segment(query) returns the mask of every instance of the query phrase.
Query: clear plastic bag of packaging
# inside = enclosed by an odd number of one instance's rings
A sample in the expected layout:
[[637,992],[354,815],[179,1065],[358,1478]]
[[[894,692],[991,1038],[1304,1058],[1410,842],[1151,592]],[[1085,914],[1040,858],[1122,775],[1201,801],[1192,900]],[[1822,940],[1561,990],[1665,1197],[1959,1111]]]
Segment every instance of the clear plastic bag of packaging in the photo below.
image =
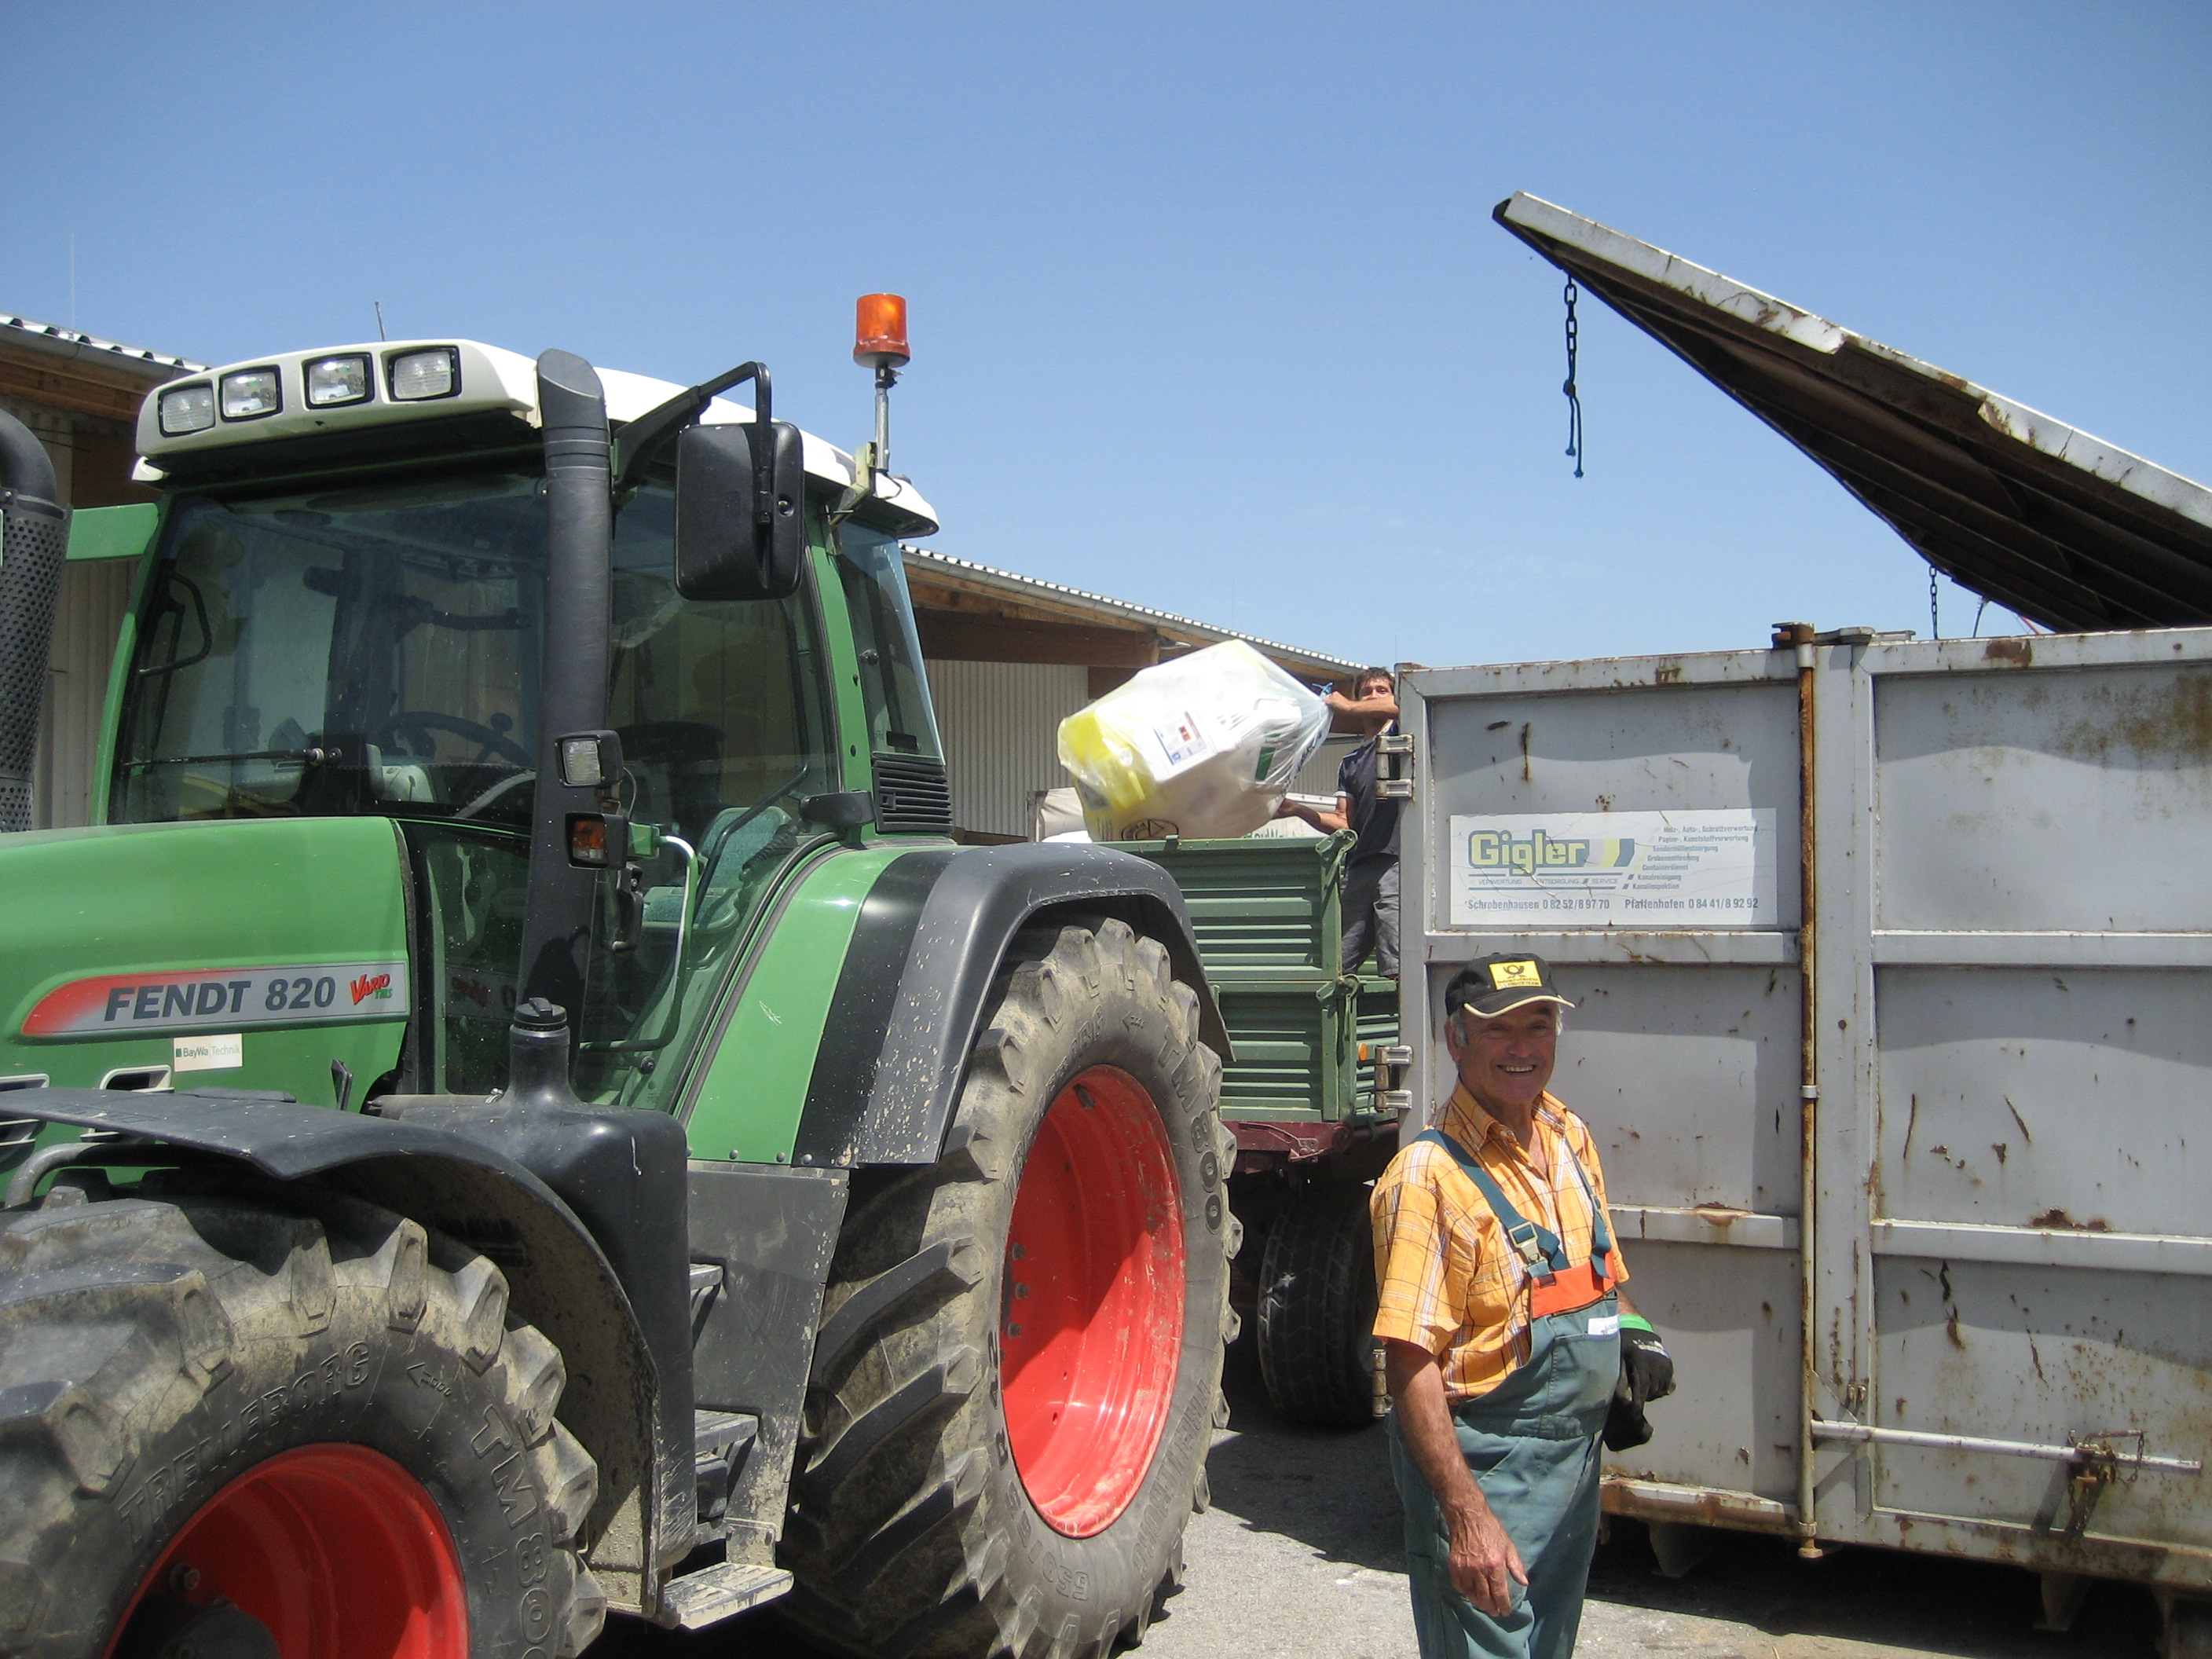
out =
[[1248,834],[1269,821],[1298,772],[1327,736],[1329,714],[1321,697],[1243,641],[1229,641],[1146,670],[1060,724],[1058,757],[1074,780],[1088,830],[1095,841],[1231,837]]

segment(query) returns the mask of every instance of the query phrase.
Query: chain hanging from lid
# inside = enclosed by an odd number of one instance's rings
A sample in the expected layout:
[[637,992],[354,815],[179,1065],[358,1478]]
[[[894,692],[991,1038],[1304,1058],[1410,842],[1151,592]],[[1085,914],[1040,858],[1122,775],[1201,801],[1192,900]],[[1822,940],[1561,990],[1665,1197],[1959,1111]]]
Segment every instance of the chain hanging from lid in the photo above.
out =
[[1577,392],[1577,368],[1578,342],[1578,324],[1576,313],[1578,289],[1571,274],[1566,279],[1563,293],[1565,307],[1565,331],[1567,370],[1562,390],[1570,404],[1570,438],[1565,454],[1577,460],[1573,477],[1583,477],[1583,455],[1584,445],[1583,416]]

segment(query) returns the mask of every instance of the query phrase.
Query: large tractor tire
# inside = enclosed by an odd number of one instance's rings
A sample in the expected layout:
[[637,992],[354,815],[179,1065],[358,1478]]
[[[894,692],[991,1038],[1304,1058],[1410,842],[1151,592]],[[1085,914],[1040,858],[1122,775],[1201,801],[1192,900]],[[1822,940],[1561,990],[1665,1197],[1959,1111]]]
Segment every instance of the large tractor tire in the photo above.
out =
[[786,1614],[834,1648],[876,1659],[1085,1659],[1140,1640],[1163,1596],[1180,1583],[1183,1527],[1207,1499],[1203,1462],[1218,1422],[1223,1344],[1234,1336],[1227,1268],[1241,1230],[1225,1200],[1234,1143],[1218,1119],[1220,1059],[1199,1040],[1197,995],[1173,979],[1165,950],[1115,920],[1027,932],[1017,941],[973,1054],[944,1158],[854,1200],[832,1267],[808,1399],[786,1556],[799,1583]]
[[191,1653],[290,1659],[570,1659],[599,1633],[605,1601],[578,1556],[575,1537],[597,1486],[594,1463],[553,1415],[566,1380],[559,1353],[535,1329],[508,1319],[505,1279],[487,1259],[389,1212],[340,1197],[271,1193],[68,1203],[66,1192],[0,1224],[0,1653],[10,1659],[182,1659]]
[[1270,1401],[1282,1415],[1294,1423],[1315,1427],[1356,1427],[1374,1420],[1373,1328],[1378,1304],[1367,1187],[1363,1185],[1310,1187],[1279,1213],[1267,1237],[1256,1321],[1259,1360]]

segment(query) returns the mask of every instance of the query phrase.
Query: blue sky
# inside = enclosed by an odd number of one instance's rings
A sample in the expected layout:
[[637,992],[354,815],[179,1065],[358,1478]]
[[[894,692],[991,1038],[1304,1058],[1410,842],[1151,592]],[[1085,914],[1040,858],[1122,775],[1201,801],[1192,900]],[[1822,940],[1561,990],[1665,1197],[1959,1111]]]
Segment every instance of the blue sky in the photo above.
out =
[[[1589,476],[1565,460],[1559,276],[1488,220],[1494,203],[1525,188],[1936,362],[2196,478],[2212,479],[2212,9],[2201,4],[1483,7],[1404,4],[78,5],[16,10],[0,125],[10,210],[0,222],[1,307],[211,362],[372,337],[378,299],[396,336],[459,335],[690,381],[755,355],[775,368],[779,411],[848,446],[867,434],[867,378],[848,361],[853,296],[885,288],[909,296],[917,359],[896,397],[895,459],[940,507],[939,550],[1355,658],[1451,663],[1754,645],[1777,618],[1928,629],[1926,566],[1810,464],[1646,337],[1591,302],[1582,317]],[[1966,631],[1974,601],[1945,585],[1944,630]]]

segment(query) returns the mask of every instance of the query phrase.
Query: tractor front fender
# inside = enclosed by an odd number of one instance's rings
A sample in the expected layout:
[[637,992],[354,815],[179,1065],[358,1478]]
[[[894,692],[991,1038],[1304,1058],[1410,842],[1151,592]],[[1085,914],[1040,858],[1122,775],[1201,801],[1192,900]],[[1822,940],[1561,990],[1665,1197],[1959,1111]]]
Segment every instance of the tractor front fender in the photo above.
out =
[[[495,1146],[442,1128],[290,1103],[202,1095],[51,1087],[9,1094],[9,1115],[108,1131],[198,1155],[191,1164],[227,1159],[272,1180],[343,1191],[413,1219],[490,1257],[507,1276],[512,1312],[538,1328],[561,1351],[569,1382],[558,1415],[598,1463],[600,1488],[586,1533],[626,1554],[635,1547],[626,1535],[649,1529],[655,1453],[656,1364],[630,1300],[608,1258],[574,1211],[536,1175]],[[115,1164],[125,1151],[118,1147],[100,1159]]]
[[915,853],[889,866],[866,898],[830,1009],[793,1153],[795,1162],[818,1166],[930,1164],[939,1157],[972,1046],[1008,945],[1022,929],[1062,915],[1115,916],[1167,948],[1175,974],[1200,996],[1201,1037],[1226,1060],[1232,1057],[1227,1032],[1206,981],[1182,893],[1159,866],[1115,848],[1077,843],[1029,843]]

